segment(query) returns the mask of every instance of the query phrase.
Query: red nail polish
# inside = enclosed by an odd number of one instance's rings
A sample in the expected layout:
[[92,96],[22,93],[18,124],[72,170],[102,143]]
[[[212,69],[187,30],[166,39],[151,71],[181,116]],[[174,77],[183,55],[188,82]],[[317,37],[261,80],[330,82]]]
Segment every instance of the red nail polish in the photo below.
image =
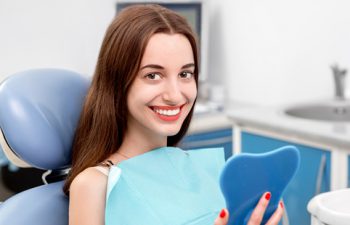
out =
[[270,200],[271,196],[271,193],[269,191],[267,194],[266,192],[265,198],[266,200]]
[[221,217],[219,218],[224,218],[226,215],[226,213],[224,209],[222,209],[219,215]]
[[283,202],[280,202],[280,205],[283,210],[284,206]]

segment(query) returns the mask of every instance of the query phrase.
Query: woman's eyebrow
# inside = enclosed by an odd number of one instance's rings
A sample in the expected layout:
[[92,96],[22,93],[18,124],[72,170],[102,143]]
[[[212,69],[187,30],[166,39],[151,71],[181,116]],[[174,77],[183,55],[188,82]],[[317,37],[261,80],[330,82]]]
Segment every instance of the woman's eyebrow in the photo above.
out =
[[[146,68],[159,69],[163,69],[165,68],[157,64],[148,64],[146,65],[141,67],[140,70],[142,70]],[[195,67],[195,64],[193,63],[189,63],[184,65],[180,68],[183,69],[189,68],[191,67]]]
[[140,68],[140,70],[147,68],[159,69],[163,69],[165,68],[161,66],[156,64],[148,64]]
[[190,68],[191,67],[195,67],[195,64],[194,63],[191,63],[187,64],[183,66],[182,65],[182,69]]

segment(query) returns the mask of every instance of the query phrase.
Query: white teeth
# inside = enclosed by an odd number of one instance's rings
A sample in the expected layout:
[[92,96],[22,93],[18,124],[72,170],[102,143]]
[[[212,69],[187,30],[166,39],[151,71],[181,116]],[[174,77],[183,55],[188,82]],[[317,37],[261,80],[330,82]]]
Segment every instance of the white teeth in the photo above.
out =
[[177,115],[180,111],[179,107],[178,109],[170,110],[154,109],[155,112],[162,115],[171,116]]

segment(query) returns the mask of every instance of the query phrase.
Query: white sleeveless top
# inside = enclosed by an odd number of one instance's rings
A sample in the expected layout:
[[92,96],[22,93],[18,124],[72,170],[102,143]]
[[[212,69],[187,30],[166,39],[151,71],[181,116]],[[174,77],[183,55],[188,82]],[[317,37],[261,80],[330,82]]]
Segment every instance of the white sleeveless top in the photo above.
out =
[[109,167],[103,166],[99,166],[101,165],[93,167],[94,168],[100,172],[108,177],[109,173]]

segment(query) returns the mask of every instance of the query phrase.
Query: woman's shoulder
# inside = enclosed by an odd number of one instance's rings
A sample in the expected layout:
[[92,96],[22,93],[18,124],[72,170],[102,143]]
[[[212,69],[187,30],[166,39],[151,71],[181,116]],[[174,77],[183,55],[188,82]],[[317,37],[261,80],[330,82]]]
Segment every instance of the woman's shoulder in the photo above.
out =
[[93,167],[89,167],[84,170],[75,177],[71,185],[70,191],[74,191],[75,190],[80,191],[84,190],[87,192],[93,192],[103,190],[105,190],[107,185],[109,168],[102,166],[97,166]]
[[93,167],[89,167],[81,172],[76,176],[71,184],[69,198],[70,198],[69,205],[69,224],[103,224],[104,216],[105,199],[106,195],[107,183],[108,177]]

